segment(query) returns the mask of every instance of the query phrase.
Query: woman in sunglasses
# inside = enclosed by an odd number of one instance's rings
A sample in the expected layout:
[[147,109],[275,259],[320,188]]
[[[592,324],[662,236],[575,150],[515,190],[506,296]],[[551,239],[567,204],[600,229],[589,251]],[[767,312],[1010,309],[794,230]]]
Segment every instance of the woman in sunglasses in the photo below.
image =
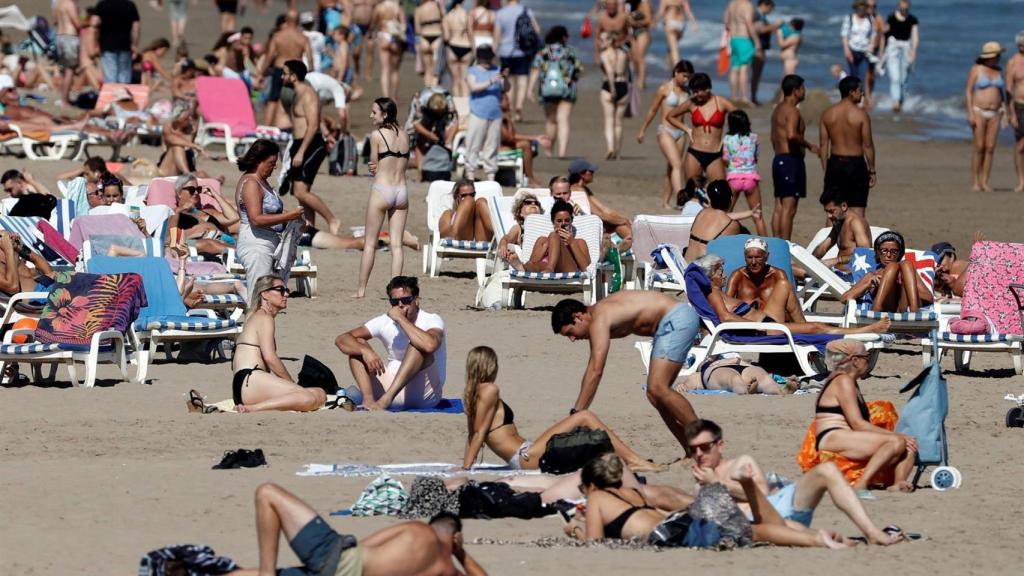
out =
[[452,186],[452,207],[441,214],[438,225],[441,237],[447,239],[484,242],[489,242],[493,236],[493,228],[491,222],[486,198],[475,199],[475,190],[473,182],[469,180],[460,180]]
[[543,214],[544,210],[538,198],[533,193],[525,192],[516,197],[512,209],[512,214],[516,222],[504,237],[499,240],[497,251],[499,258],[506,262],[519,261],[519,256],[510,245],[522,246],[523,228],[526,216],[533,214]]
[[278,356],[275,337],[275,321],[277,314],[288,307],[288,289],[278,276],[266,275],[257,279],[247,312],[242,333],[237,337],[232,363],[233,373],[232,392],[237,411],[243,413],[273,410],[306,412],[316,410],[323,406],[326,400],[325,391],[320,388],[304,388],[297,385]]
[[919,275],[913,261],[905,260],[905,243],[902,235],[894,231],[887,231],[877,237],[874,242],[876,266],[875,271],[867,273],[846,292],[841,296],[841,301],[845,303],[852,299],[869,304],[872,311],[897,312],[916,312],[924,305],[931,305],[934,297]]

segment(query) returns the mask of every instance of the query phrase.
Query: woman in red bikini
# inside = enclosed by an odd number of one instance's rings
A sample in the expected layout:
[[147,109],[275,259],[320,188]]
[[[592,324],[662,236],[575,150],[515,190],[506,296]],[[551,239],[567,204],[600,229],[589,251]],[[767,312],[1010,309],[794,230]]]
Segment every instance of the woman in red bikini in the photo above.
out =
[[688,130],[682,120],[685,115],[690,113],[692,128],[692,140],[684,161],[684,173],[689,179],[702,174],[710,181],[726,179],[726,167],[722,157],[722,141],[726,114],[735,110],[735,105],[730,101],[712,93],[711,77],[704,73],[698,73],[693,75],[688,84],[691,97],[669,112],[665,118],[666,122],[681,130]]

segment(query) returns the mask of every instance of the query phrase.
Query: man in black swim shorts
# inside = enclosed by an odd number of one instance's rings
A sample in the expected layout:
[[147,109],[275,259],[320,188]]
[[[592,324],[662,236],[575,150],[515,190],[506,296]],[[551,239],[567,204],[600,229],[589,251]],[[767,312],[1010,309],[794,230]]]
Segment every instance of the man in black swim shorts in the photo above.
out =
[[861,81],[854,76],[848,76],[839,82],[841,100],[823,112],[820,123],[820,142],[822,166],[825,172],[825,178],[823,196],[839,196],[845,199],[851,212],[864,216],[868,198],[869,189],[875,185],[875,155],[870,117],[859,105],[864,96]]
[[789,240],[792,235],[793,222],[800,199],[806,197],[806,179],[805,152],[817,153],[819,147],[805,140],[805,123],[797,106],[805,99],[806,91],[803,78],[797,75],[787,75],[782,79],[781,86],[783,99],[771,114],[771,140],[775,155],[772,162],[772,171],[775,205],[772,216],[772,230],[774,236]]
[[216,0],[216,4],[220,15],[220,23],[221,33],[232,32],[235,30],[236,20],[239,4],[238,0]]

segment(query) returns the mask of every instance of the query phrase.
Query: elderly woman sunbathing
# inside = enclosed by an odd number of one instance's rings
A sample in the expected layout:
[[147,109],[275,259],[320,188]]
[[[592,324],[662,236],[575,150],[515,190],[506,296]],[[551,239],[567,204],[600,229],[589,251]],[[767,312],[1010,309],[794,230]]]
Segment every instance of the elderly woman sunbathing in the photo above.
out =
[[[722,290],[725,282],[724,267],[724,260],[719,256],[707,254],[694,262],[704,273],[710,281],[710,289],[704,296],[721,322],[753,322],[781,323],[793,333],[800,334],[834,334],[839,335],[861,333],[876,333],[888,331],[891,321],[887,318],[863,327],[843,328],[817,322],[779,322],[786,317],[786,304],[790,292],[783,290],[775,290],[762,309],[754,307],[748,303],[729,296]],[[767,330],[768,334],[777,334],[777,331]]]
[[511,407],[501,399],[496,380],[498,369],[497,356],[492,348],[480,346],[471,350],[467,356],[464,404],[469,433],[464,454],[463,468],[469,469],[476,460],[483,445],[505,460],[515,469],[537,469],[549,440],[553,435],[570,431],[581,426],[607,431],[616,454],[621,455],[634,471],[645,471],[660,470],[660,466],[646,460],[628,447],[595,415],[588,410],[578,411],[550,427],[533,441],[525,440],[518,432]]
[[518,256],[510,245],[522,246],[523,236],[523,228],[526,216],[533,214],[544,214],[543,208],[538,198],[533,193],[525,192],[516,196],[512,209],[512,214],[516,223],[509,230],[498,242],[497,256],[506,262],[510,262],[514,258],[518,261]]

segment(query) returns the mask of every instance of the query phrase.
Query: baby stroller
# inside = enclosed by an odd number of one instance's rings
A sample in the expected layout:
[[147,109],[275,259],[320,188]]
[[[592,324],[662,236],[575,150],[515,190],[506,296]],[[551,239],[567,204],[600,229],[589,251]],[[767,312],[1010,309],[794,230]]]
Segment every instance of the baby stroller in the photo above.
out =
[[933,334],[933,351],[931,364],[899,391],[903,393],[914,390],[913,395],[904,407],[895,431],[899,433],[913,436],[918,440],[917,468],[913,481],[915,487],[927,466],[938,466],[932,471],[930,479],[932,488],[940,491],[960,487],[962,479],[960,471],[948,465],[948,449],[944,422],[948,412],[948,399],[947,382],[942,375],[937,347]]

